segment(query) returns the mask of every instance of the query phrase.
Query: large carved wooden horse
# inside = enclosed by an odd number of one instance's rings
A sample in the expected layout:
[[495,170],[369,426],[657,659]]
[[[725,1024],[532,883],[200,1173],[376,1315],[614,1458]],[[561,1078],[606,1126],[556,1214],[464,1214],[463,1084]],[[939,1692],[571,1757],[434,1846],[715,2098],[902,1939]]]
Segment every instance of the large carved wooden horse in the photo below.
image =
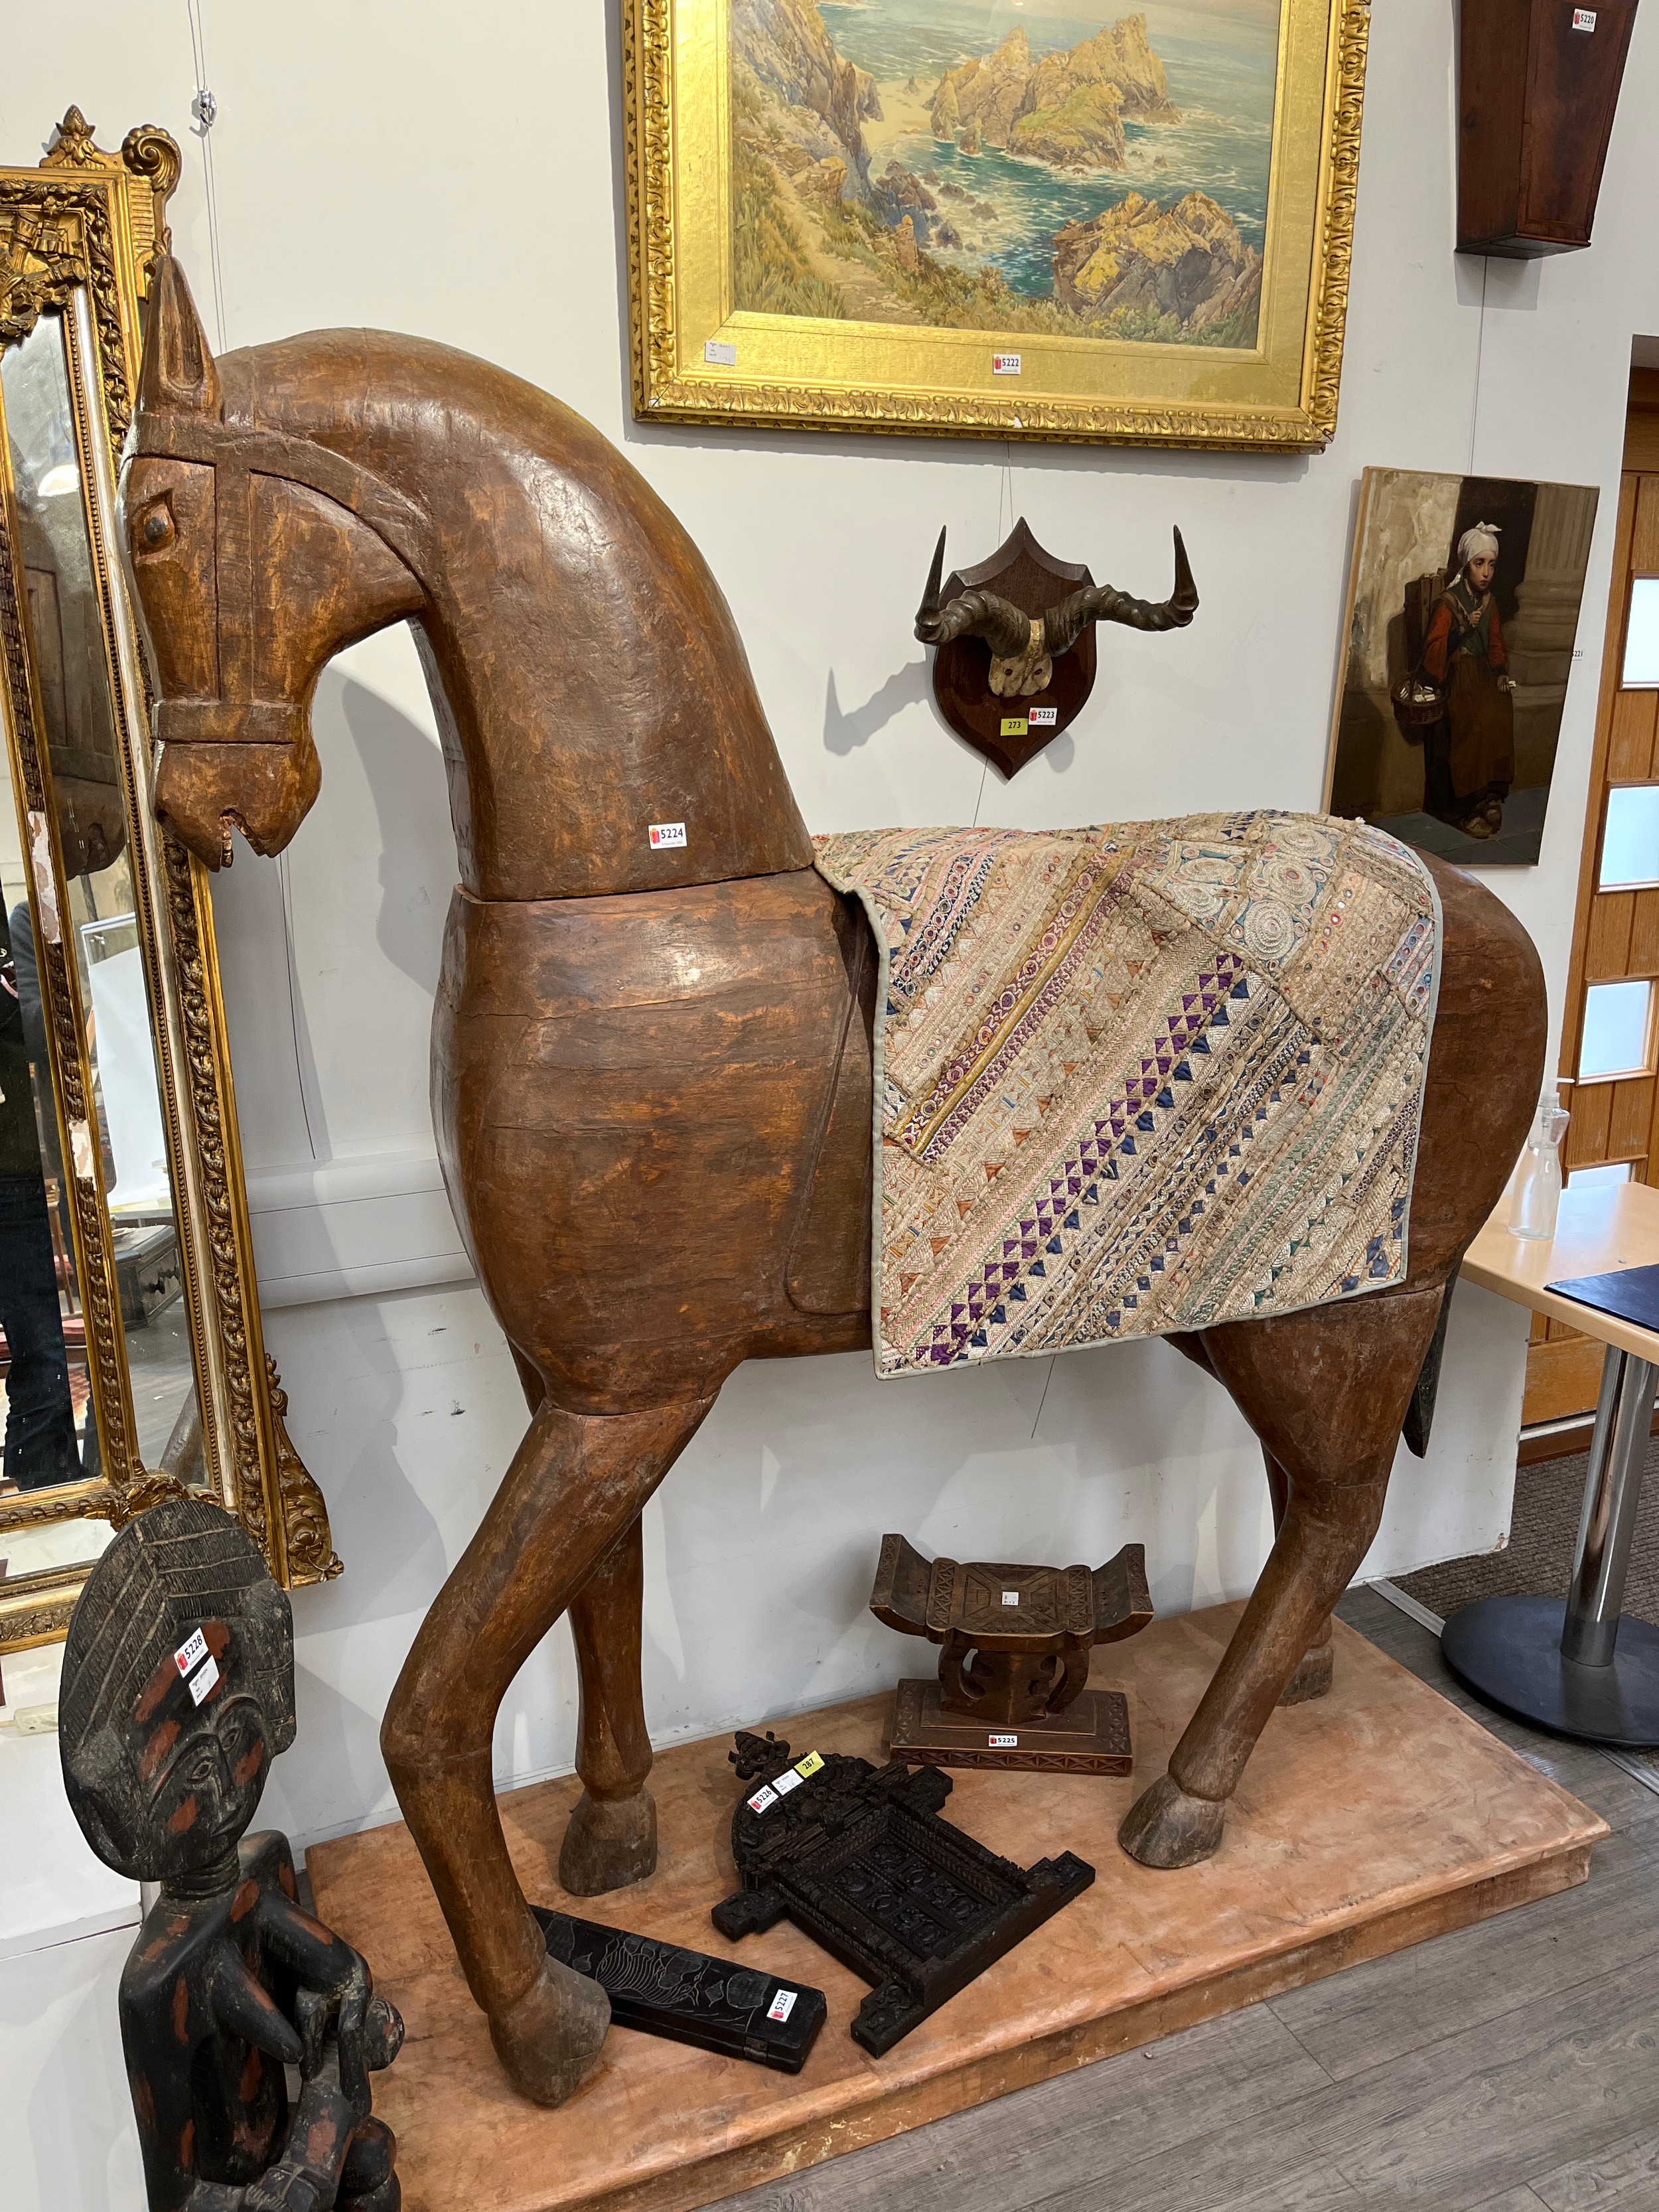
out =
[[[565,1887],[592,1893],[648,1872],[656,1848],[639,1672],[641,1509],[744,1359],[867,1346],[872,954],[864,922],[819,877],[726,602],[688,536],[630,465],[588,425],[542,392],[445,346],[373,331],[319,332],[213,360],[181,276],[159,269],[124,495],[129,542],[160,686],[158,809],[210,866],[228,861],[234,830],[265,854],[292,838],[320,786],[308,714],[319,671],[342,647],[403,618],[413,623],[441,728],[459,860],[434,1018],[431,1098],[447,1188],[484,1291],[514,1350],[533,1417],[493,1504],[415,1639],[381,1730],[386,1762],[504,2066],[528,2096],[557,2102],[592,2063],[606,2022],[603,1995],[550,1960],[508,1860],[491,1790],[491,1727],[507,1686],[562,1613],[571,1615],[582,1687],[577,1766],[586,1787],[560,1860]],[[1224,1808],[1263,1726],[1293,1678],[1316,1689],[1329,1613],[1376,1530],[1397,1439],[1459,1255],[1500,1193],[1540,1088],[1546,1008],[1534,948],[1504,908],[1468,877],[1436,866],[1444,910],[1443,977],[1426,1085],[1407,1285],[1376,1296],[1177,1340],[1230,1391],[1264,1446],[1279,1522],[1273,1549],[1230,1647],[1169,1764],[1124,1820],[1122,1844],[1149,1867],[1188,1866],[1220,1842]],[[684,822],[684,848],[653,848],[649,824]]]

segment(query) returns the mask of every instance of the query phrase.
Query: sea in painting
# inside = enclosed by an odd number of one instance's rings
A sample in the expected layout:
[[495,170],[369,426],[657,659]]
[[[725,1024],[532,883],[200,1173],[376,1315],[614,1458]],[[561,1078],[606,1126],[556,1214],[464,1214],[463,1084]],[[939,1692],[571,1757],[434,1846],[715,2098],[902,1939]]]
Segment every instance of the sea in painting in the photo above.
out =
[[733,260],[737,307],[770,313],[1130,341],[1249,348],[1256,343],[1270,173],[1280,0],[1191,0],[1125,16],[1075,0],[731,0]]

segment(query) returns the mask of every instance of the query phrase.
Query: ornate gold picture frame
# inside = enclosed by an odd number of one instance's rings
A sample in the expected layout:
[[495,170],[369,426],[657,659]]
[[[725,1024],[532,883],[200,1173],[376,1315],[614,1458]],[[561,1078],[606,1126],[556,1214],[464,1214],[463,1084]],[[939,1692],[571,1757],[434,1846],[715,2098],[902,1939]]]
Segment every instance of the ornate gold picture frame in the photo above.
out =
[[[210,1494],[246,1524],[286,1586],[338,1573],[322,1498],[283,1431],[285,1400],[264,1348],[207,874],[155,824],[146,678],[113,530],[117,467],[132,406],[150,265],[167,246],[166,204],[179,173],[179,148],[159,129],[138,128],[109,154],[72,107],[38,168],[0,168],[0,772],[1,916],[0,1054],[0,1387],[5,1389],[5,1480],[0,1482],[0,1651],[61,1637],[86,1571],[108,1533],[162,1496]],[[31,1268],[43,1278],[23,1298],[19,1279]],[[61,1324],[44,1350],[43,1312]]]
[[623,0],[633,403],[639,419],[1274,450],[1322,447],[1335,427],[1359,145],[1369,0],[1193,0],[1118,16],[1100,0]]

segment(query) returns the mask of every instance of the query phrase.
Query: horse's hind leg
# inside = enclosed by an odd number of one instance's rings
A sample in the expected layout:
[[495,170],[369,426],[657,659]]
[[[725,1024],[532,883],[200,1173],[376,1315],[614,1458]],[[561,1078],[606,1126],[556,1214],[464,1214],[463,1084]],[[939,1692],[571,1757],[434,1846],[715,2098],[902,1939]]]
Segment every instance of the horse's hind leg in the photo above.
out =
[[491,1749],[495,1718],[507,1689],[536,1645],[637,1520],[644,1504],[714,1402],[709,1399],[624,1415],[583,1416],[542,1403],[475,1537],[423,1621],[392,1694],[381,1731],[381,1744],[402,1809],[428,1869],[474,1997],[489,2016],[495,2048],[514,2084],[538,2103],[557,2104],[576,2087],[599,2053],[610,2007],[599,1986],[551,1960],[510,1862],[493,1792]]
[[[1328,1693],[1333,1680],[1330,1623],[1328,1618],[1290,1678],[1279,1702],[1284,1705],[1304,1702]],[[1275,1537],[1283,1524],[1291,1492],[1287,1476],[1266,1445],[1262,1446]],[[1201,1337],[1195,1333],[1173,1332],[1164,1340],[1214,1380],[1219,1381]]]
[[[1328,1614],[1291,1674],[1279,1700],[1280,1706],[1307,1702],[1328,1693],[1334,1678],[1331,1623]],[[1289,1477],[1264,1445],[1263,1455],[1273,1513],[1275,1538],[1283,1523],[1290,1500]]]
[[1287,1498],[1273,1548],[1217,1672],[1170,1758],[1168,1772],[1137,1799],[1118,1832],[1122,1848],[1147,1866],[1172,1869],[1197,1863],[1218,1845],[1226,1806],[1262,1729],[1352,1578],[1376,1532],[1405,1412],[1438,1317],[1443,1288],[1437,1283],[1272,1319],[1207,1330],[1203,1345],[1216,1376],[1230,1391],[1286,1481]]

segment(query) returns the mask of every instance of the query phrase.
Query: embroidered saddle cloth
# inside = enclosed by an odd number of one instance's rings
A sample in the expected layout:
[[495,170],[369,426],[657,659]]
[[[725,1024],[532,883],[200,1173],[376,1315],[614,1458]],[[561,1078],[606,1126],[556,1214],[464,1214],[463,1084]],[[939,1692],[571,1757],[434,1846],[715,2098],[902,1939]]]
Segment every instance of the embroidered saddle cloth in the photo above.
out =
[[818,871],[866,907],[881,955],[875,1042],[876,1155],[872,1301],[878,1373],[925,1371],[999,1356],[1029,1356],[1285,1312],[1390,1285],[1405,1278],[1413,1167],[1439,968],[1440,907],[1431,878],[1412,851],[1364,823],[1259,811],[1041,833],[976,829],[857,832],[817,840]]

